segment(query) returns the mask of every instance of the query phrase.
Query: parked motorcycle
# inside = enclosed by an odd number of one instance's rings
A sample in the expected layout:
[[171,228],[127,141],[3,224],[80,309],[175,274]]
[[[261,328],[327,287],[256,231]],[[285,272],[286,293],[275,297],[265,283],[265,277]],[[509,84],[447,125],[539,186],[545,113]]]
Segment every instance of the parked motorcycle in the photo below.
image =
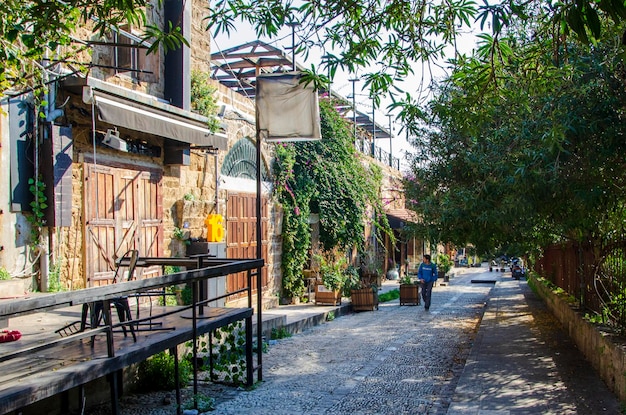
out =
[[512,277],[517,280],[518,280],[523,277],[525,272],[522,263],[520,259],[516,258],[514,258],[512,262],[511,269]]

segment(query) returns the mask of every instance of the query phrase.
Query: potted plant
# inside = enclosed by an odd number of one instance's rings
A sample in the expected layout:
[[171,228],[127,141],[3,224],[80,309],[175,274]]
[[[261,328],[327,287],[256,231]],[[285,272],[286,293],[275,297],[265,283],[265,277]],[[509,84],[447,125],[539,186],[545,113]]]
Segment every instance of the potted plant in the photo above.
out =
[[319,265],[319,270],[321,277],[321,284],[316,284],[315,295],[315,304],[322,304],[341,305],[341,294],[347,278],[345,271],[347,264],[345,257],[341,257],[335,252],[327,252],[320,254],[315,254],[314,259]]
[[351,278],[352,283],[350,287],[350,294],[353,311],[370,311],[378,309],[378,290],[382,281],[382,263],[381,256],[372,248],[370,248],[360,255],[360,265],[358,269],[355,269],[358,278]]
[[399,296],[400,305],[420,305],[419,288],[419,284],[417,281],[413,281],[409,275],[407,275],[400,279],[400,298]]
[[449,278],[447,274],[450,270],[452,268],[453,262],[447,254],[438,254],[436,262],[438,271],[438,277],[443,278],[444,282],[448,282]]
[[359,278],[358,283],[350,289],[350,294],[353,311],[369,311],[378,310],[378,286],[374,284],[368,279]]
[[364,286],[369,286],[376,285],[376,287],[381,287],[382,283],[384,258],[383,254],[376,251],[372,246],[368,246],[366,250],[359,255],[359,266],[360,284]]

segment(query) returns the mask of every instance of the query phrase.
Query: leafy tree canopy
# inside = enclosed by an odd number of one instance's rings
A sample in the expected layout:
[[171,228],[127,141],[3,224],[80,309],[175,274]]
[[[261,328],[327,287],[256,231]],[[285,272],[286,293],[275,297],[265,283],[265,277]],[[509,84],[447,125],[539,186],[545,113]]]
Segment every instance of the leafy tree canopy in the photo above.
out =
[[[441,240],[464,244],[471,241],[482,252],[501,246],[512,246],[519,253],[556,241],[597,239],[609,229],[623,229],[626,182],[625,140],[626,74],[621,56],[622,49],[620,31],[611,29],[591,47],[531,30],[543,23],[535,18],[532,25],[522,26],[499,39],[485,38],[476,56],[458,61],[457,68],[441,87],[436,97],[423,112],[416,106],[402,114],[412,123],[417,151],[413,161],[413,170],[407,181],[408,200],[426,218],[419,231]],[[496,59],[492,58],[495,40],[500,43]],[[426,121],[428,127],[420,127],[420,121]]]
[[79,52],[89,47],[88,39],[78,39],[74,37],[77,28],[83,26],[91,26],[95,32],[102,34],[123,24],[130,24],[144,30],[143,40],[150,43],[149,52],[154,52],[161,44],[166,50],[178,47],[185,42],[179,30],[170,26],[163,28],[158,27],[146,17],[146,8],[151,0],[71,0],[57,1],[35,0],[4,0],[0,12],[0,92],[18,92],[26,88],[32,88],[46,81],[46,71],[61,61],[82,69],[88,69],[90,62],[81,63],[72,60]]
[[353,1],[337,0],[305,1],[298,2],[279,0],[219,0],[212,5],[206,25],[216,33],[233,33],[237,21],[248,22],[260,36],[275,36],[280,29],[293,22],[299,23],[296,32],[301,50],[307,51],[317,46],[325,52],[325,63],[332,76],[339,67],[354,74],[359,68],[373,68],[365,77],[372,96],[377,101],[382,93],[392,92],[397,99],[402,94],[394,86],[394,82],[413,73],[415,63],[443,57],[469,27],[478,23],[482,29],[489,30],[484,36],[497,40],[493,44],[497,54],[503,44],[497,41],[509,28],[524,24],[531,19],[539,18],[544,24],[535,28],[559,38],[566,38],[571,33],[585,43],[594,42],[602,36],[603,30],[626,18],[626,8],[622,0],[548,2],[542,1],[519,2],[511,0],[490,4],[485,0],[483,4],[468,0],[423,1],[401,0],[371,0]]

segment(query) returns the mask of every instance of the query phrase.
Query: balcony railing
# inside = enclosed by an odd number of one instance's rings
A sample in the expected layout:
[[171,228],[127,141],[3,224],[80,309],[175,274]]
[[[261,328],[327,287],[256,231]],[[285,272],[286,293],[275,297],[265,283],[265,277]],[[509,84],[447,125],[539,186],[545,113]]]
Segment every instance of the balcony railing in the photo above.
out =
[[375,145],[372,145],[371,141],[364,139],[358,138],[355,144],[358,151],[380,162],[397,170],[400,170],[400,159],[396,157],[393,157],[390,153]]

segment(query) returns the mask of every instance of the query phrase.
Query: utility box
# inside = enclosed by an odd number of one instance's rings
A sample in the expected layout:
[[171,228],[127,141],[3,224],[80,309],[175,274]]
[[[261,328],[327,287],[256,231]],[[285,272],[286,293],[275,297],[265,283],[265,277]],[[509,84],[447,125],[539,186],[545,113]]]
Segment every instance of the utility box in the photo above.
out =
[[[193,240],[187,248],[187,256],[205,254],[211,255],[207,258],[226,258],[226,242],[195,242]],[[226,280],[227,276],[222,276],[202,281],[200,289],[200,299],[206,299],[224,295],[226,294]],[[215,307],[225,307],[225,299],[223,298],[218,300],[210,302],[208,306]]]

